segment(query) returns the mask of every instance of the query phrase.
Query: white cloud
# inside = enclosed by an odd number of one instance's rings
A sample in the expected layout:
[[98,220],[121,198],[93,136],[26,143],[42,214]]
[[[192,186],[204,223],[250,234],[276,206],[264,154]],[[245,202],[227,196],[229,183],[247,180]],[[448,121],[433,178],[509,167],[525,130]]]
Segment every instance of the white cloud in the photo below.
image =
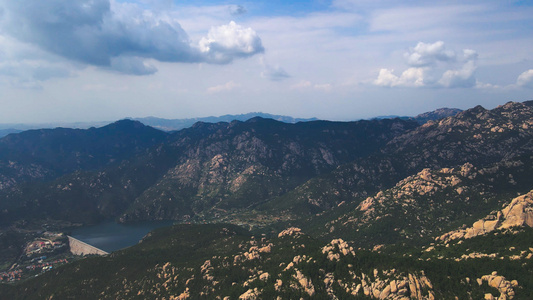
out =
[[210,86],[207,90],[208,93],[215,93],[231,91],[241,86],[240,84],[234,82],[234,81],[230,81],[224,84],[211,87]]
[[463,56],[466,61],[475,60],[478,58],[478,54],[475,50],[469,49],[463,49]]
[[496,85],[488,83],[480,82],[481,81],[476,81],[475,87],[479,89],[497,89],[502,88],[498,85]]
[[460,70],[448,70],[443,74],[441,79],[439,80],[439,84],[444,87],[451,88],[461,87],[465,88],[472,87],[476,86],[476,80],[474,76],[474,73],[476,69],[475,63],[472,59],[471,61],[466,62]]
[[455,52],[446,49],[443,41],[438,41],[432,44],[420,42],[415,47],[410,50],[410,53],[406,53],[406,58],[409,65],[418,67],[425,66],[433,65],[439,62],[449,62],[454,60],[456,56]]
[[530,69],[520,74],[517,79],[517,85],[521,87],[532,88],[533,88],[533,69]]
[[247,57],[264,51],[261,40],[255,31],[250,28],[245,28],[232,21],[228,25],[224,25],[212,28],[208,33],[207,37],[202,38],[199,43],[200,51],[207,57],[206,61],[214,63],[229,63],[236,57]]
[[[234,59],[249,57],[264,50],[259,37],[251,28],[244,28],[234,23],[213,28],[198,46],[193,43],[178,21],[171,16],[172,11],[158,11],[143,8],[142,4],[117,2],[112,0],[82,0],[74,1],[52,0],[45,1],[35,0],[20,1],[0,0],[0,10],[2,14],[0,21],[1,34],[33,46],[61,58],[87,65],[92,65],[124,73],[136,75],[154,74],[158,70],[144,60],[151,59],[166,62],[196,63],[200,62],[215,63],[231,63]],[[244,8],[236,6],[227,6],[228,13],[245,13]],[[152,7],[158,1],[147,0],[144,7]],[[170,3],[164,2],[162,7],[169,7]]]
[[424,86],[424,72],[423,68],[409,68],[403,72],[399,77],[393,74],[394,70],[385,69],[381,69],[376,80],[373,82],[375,85],[387,87],[419,87]]
[[406,64],[411,67],[402,72],[400,76],[395,75],[393,70],[387,69],[381,69],[377,77],[373,82],[375,85],[387,87],[423,87],[446,88],[461,88],[480,87],[485,86],[478,82],[475,77],[475,72],[477,68],[476,62],[478,55],[476,51],[469,49],[464,49],[461,55],[457,55],[455,51],[446,49],[444,42],[439,41],[431,44],[420,42],[415,47],[410,49],[404,56],[406,60]]

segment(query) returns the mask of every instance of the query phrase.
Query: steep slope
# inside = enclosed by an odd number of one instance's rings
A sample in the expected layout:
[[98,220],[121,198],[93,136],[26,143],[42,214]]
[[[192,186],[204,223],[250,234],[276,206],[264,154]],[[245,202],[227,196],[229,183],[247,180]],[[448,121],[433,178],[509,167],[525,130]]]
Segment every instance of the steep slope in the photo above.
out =
[[332,122],[320,121],[291,124],[287,124],[267,119],[255,118],[245,122],[239,122],[212,124],[199,123],[192,128],[180,131],[173,136],[174,141],[171,145],[182,150],[183,156],[179,157],[178,163],[155,185],[143,193],[136,201],[133,207],[121,218],[125,221],[144,219],[186,219],[195,215],[214,215],[233,209],[242,209],[254,204],[267,201],[288,191],[296,186],[317,175],[325,173],[339,165],[370,154],[378,149],[394,137],[417,126],[414,122],[408,122],[400,120],[387,120],[348,122]]
[[105,219],[113,218],[124,212],[141,193],[155,183],[175,162],[176,153],[166,145],[162,144],[150,150],[126,160],[119,164],[95,171],[78,171],[58,178],[48,182],[33,182],[20,184],[8,189],[0,190],[0,225],[5,226],[20,220],[37,224],[46,223],[50,220],[60,220],[78,223],[92,223]]
[[439,108],[439,109],[429,112],[423,113],[411,118],[410,119],[414,120],[420,124],[424,124],[430,121],[437,121],[443,119],[447,117],[454,116],[463,111],[461,109],[453,108]]
[[[412,241],[430,241],[434,237],[485,215],[518,193],[527,193],[532,186],[533,164],[530,158],[504,162],[478,169],[467,163],[455,168],[447,168],[436,170],[425,169],[400,181],[392,188],[381,191],[363,201],[355,209],[350,209],[345,205],[337,209],[345,212],[328,220],[322,217],[322,222],[310,221],[306,222],[309,231],[316,235],[330,237],[334,236],[356,241],[357,245],[364,247],[371,247],[382,244],[408,243]],[[308,226],[312,224],[319,224],[314,228]]]
[[[143,219],[187,219],[199,214],[214,215],[222,210],[243,208],[281,194],[316,175],[329,171],[338,165],[370,154],[399,134],[418,125],[413,122],[394,120],[347,122],[311,122],[290,124],[259,118],[245,122],[219,123],[215,124],[199,123],[192,127],[169,135],[157,131],[156,137],[165,138],[164,142],[148,147],[151,143],[137,145],[137,140],[127,136],[121,137],[120,132],[116,138],[110,133],[82,153],[65,153],[66,157],[80,157],[74,165],[66,162],[58,165],[64,168],[86,168],[58,178],[50,182],[20,184],[0,192],[0,204],[1,224],[6,225],[23,218],[58,219],[74,222],[92,222],[105,218],[113,218],[123,213],[131,206],[123,221],[133,221]],[[46,153],[57,150],[57,156],[38,154],[33,156],[60,157],[61,153],[85,143],[68,144],[63,146],[50,142],[50,146],[43,146]],[[104,167],[93,171],[87,168],[98,165],[99,160]],[[89,150],[103,148],[99,155],[92,155]],[[116,162],[109,164],[108,157],[117,157]],[[147,131],[146,140],[154,141],[158,139],[147,139],[152,135]],[[140,124],[132,121],[121,121],[127,124]],[[130,144],[121,143],[122,138]],[[155,130],[139,125],[148,130]]]
[[378,153],[371,156],[340,167],[328,174],[313,179],[300,186],[273,203],[286,207],[306,207],[320,211],[322,207],[333,207],[343,202],[359,201],[380,191],[391,187],[399,181],[426,168],[434,170],[458,166],[467,162],[478,168],[531,153],[533,149],[533,100],[522,103],[510,102],[489,111],[479,106],[439,121],[427,123],[393,139]]
[[0,139],[0,189],[6,188],[25,181],[44,180],[49,180],[65,174],[80,170],[96,170],[112,164],[116,164],[162,142],[166,139],[167,134],[163,132],[134,121],[122,120],[100,128],[92,128],[87,130],[60,128],[52,129],[30,130],[16,134],[12,134]]

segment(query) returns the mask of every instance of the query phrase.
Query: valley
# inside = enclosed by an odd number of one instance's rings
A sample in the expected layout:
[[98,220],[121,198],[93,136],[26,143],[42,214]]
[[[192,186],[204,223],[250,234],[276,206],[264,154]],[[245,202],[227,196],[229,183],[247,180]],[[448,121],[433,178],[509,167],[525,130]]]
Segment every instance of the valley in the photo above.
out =
[[[288,123],[258,117],[243,121],[199,123],[179,131],[163,132],[131,120],[122,120],[103,127],[84,130],[49,129],[10,134],[0,140],[0,263],[4,276],[23,279],[13,284],[0,284],[0,295],[10,299],[397,299],[533,299],[533,101],[507,103],[489,110],[479,106],[463,111],[442,109],[412,118],[377,119],[348,122],[311,121]],[[77,227],[111,221],[123,223],[166,221],[177,225],[152,230],[136,245],[101,256],[79,257],[61,251],[46,258],[50,260],[67,259],[33,278],[19,276],[14,267],[27,245],[37,245],[46,232],[60,234]],[[50,243],[61,248],[62,239]]]

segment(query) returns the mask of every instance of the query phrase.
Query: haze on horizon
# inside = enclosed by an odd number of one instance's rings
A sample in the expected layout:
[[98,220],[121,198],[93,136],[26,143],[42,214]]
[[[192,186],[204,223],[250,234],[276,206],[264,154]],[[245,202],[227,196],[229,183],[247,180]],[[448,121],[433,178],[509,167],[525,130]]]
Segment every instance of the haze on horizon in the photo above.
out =
[[407,2],[355,0],[262,1],[82,0],[28,0],[22,1],[0,0],[0,123],[76,122],[117,120],[126,117],[188,118],[246,113],[254,111],[304,118],[313,117],[332,120],[351,120],[384,115],[414,115],[442,107],[468,108],[479,105],[490,108],[508,101],[525,101],[533,98],[533,3],[528,1],[411,1]]

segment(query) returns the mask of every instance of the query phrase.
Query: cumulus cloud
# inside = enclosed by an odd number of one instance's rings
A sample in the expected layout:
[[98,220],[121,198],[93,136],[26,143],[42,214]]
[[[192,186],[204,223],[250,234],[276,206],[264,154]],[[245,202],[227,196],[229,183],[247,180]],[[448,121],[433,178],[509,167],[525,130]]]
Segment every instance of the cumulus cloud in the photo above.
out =
[[394,87],[398,86],[413,87],[417,87],[424,86],[424,70],[421,68],[409,68],[403,72],[399,77],[393,74],[394,70],[385,69],[381,69],[379,73],[378,78],[374,80],[374,84],[380,86]]
[[208,62],[215,63],[228,63],[237,57],[247,57],[264,51],[261,40],[254,30],[250,28],[245,28],[232,21],[229,24],[211,28],[207,36],[201,39],[199,43],[200,50],[206,57]]
[[210,86],[207,90],[208,93],[216,93],[234,90],[236,88],[240,87],[241,85],[232,81],[230,81],[224,84],[211,87]]
[[417,67],[433,65],[439,62],[444,62],[453,61],[455,58],[455,52],[446,49],[443,41],[438,41],[432,44],[420,42],[414,48],[410,49],[410,52],[405,54],[407,62],[410,66],[417,66]]
[[[2,34],[7,35],[24,43],[28,43],[57,56],[84,64],[97,66],[133,75],[147,75],[157,71],[154,66],[144,62],[147,58],[165,62],[195,63],[199,62],[218,63],[230,63],[236,58],[249,57],[264,50],[259,37],[251,28],[244,28],[232,22],[228,25],[213,28],[199,45],[193,45],[189,37],[178,22],[167,15],[142,8],[137,4],[123,3],[107,0],[80,0],[74,1],[52,0],[28,0],[22,1],[0,0],[1,22]],[[243,9],[235,7],[233,11],[237,13]]]
[[474,71],[475,73],[476,67],[474,61],[467,61],[460,70],[448,70],[443,74],[441,80],[440,78],[439,83],[444,87],[452,88],[461,87],[467,88],[468,87],[472,87],[476,86],[476,80],[474,76]]
[[520,74],[517,79],[517,85],[521,87],[529,88],[533,88],[533,69],[530,69]]
[[419,42],[415,47],[410,49],[404,56],[409,67],[399,75],[394,75],[394,70],[384,68],[380,70],[378,76],[373,82],[375,85],[387,87],[422,87],[445,88],[458,88],[483,87],[475,78],[475,72],[477,68],[476,62],[478,56],[477,52],[471,49],[465,49],[459,54],[452,50],[446,49],[444,42],[438,41],[434,43],[427,43]]

